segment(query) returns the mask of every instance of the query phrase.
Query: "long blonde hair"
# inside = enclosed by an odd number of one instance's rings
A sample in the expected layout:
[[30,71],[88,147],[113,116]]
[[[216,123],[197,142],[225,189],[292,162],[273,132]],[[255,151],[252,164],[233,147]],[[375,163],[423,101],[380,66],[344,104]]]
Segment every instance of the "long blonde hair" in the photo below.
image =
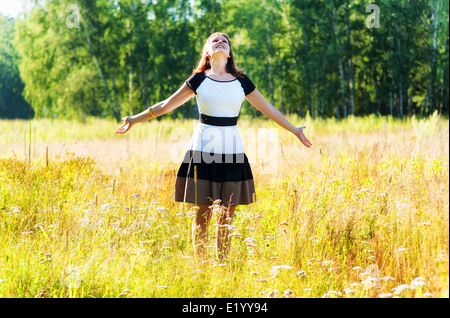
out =
[[208,37],[202,51],[202,55],[198,63],[196,68],[194,69],[194,73],[198,73],[202,72],[211,68],[210,58],[208,54],[208,45],[213,37],[218,36],[224,36],[227,40],[229,45],[230,51],[226,66],[225,67],[226,71],[234,76],[234,77],[239,78],[244,76],[245,72],[237,67],[234,60],[230,39],[228,35],[224,33],[219,32],[215,32]]

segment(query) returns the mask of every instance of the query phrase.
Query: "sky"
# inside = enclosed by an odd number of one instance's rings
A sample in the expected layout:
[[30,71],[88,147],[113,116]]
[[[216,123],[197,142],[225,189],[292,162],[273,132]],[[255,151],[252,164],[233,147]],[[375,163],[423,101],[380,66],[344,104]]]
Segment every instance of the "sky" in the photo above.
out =
[[25,2],[24,0],[0,0],[0,13],[11,17],[16,18],[18,14],[22,11],[22,8]]
[[[0,12],[4,15],[16,18],[21,11],[23,11],[23,10],[24,5],[29,1],[25,0],[0,0]],[[192,2],[195,0],[189,0]]]

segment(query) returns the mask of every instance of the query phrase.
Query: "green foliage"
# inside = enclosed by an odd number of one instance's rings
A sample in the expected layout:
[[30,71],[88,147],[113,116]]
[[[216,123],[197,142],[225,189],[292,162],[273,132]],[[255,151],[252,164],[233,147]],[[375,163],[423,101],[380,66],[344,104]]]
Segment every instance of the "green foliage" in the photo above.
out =
[[[379,4],[380,28],[368,28],[365,23],[370,13],[366,12],[367,1],[355,0],[314,1],[308,0],[251,0],[143,1],[79,0],[75,10],[71,0],[56,1],[36,1],[32,10],[16,21],[15,45],[21,60],[13,58],[5,68],[19,65],[21,78],[25,84],[24,96],[39,117],[59,116],[84,120],[86,116],[112,117],[118,120],[125,115],[138,112],[170,96],[184,81],[195,67],[205,40],[212,32],[223,31],[231,36],[238,66],[244,69],[265,97],[284,113],[295,113],[301,116],[345,118],[350,115],[387,114],[398,117],[410,116],[414,114],[431,115],[435,110],[448,115],[448,1],[438,0],[403,1],[391,0]],[[169,116],[173,118],[197,117],[196,103],[192,100]],[[243,109],[244,114],[258,116],[258,112],[246,102]],[[6,77],[0,77],[0,86],[10,82]],[[6,28],[7,39],[12,37],[13,29]],[[79,17],[78,28],[70,25]],[[21,85],[14,85],[18,92]],[[4,116],[4,105],[0,112]]]
[[0,35],[0,118],[28,118],[30,115],[30,108],[22,96],[22,93],[24,86],[20,76],[18,67],[19,63],[19,58],[15,48],[13,45],[14,31],[14,22],[0,14],[0,28],[2,31]]

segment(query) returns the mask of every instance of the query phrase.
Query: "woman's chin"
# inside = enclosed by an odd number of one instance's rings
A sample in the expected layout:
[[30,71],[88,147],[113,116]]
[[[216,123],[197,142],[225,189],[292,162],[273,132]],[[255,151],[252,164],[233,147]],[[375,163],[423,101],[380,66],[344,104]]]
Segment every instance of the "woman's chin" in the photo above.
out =
[[228,54],[226,52],[219,50],[215,51],[211,54],[211,56],[214,60],[215,59],[226,59],[228,58]]

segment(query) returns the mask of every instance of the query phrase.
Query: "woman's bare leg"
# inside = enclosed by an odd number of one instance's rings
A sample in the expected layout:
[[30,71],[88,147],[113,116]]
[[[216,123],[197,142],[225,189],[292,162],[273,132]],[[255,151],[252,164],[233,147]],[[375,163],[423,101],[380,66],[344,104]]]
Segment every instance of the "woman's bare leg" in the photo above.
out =
[[230,206],[224,210],[224,212],[217,216],[218,218],[218,222],[219,226],[217,228],[217,246],[216,244],[217,252],[217,256],[220,261],[227,258],[230,251],[231,243],[231,239],[229,236],[229,227],[226,225],[231,225],[234,217],[235,210],[236,206]]
[[195,218],[192,225],[192,232],[194,248],[194,255],[201,257],[205,256],[205,248],[209,240],[209,225],[212,213],[208,205],[197,205],[200,209],[198,210]]

